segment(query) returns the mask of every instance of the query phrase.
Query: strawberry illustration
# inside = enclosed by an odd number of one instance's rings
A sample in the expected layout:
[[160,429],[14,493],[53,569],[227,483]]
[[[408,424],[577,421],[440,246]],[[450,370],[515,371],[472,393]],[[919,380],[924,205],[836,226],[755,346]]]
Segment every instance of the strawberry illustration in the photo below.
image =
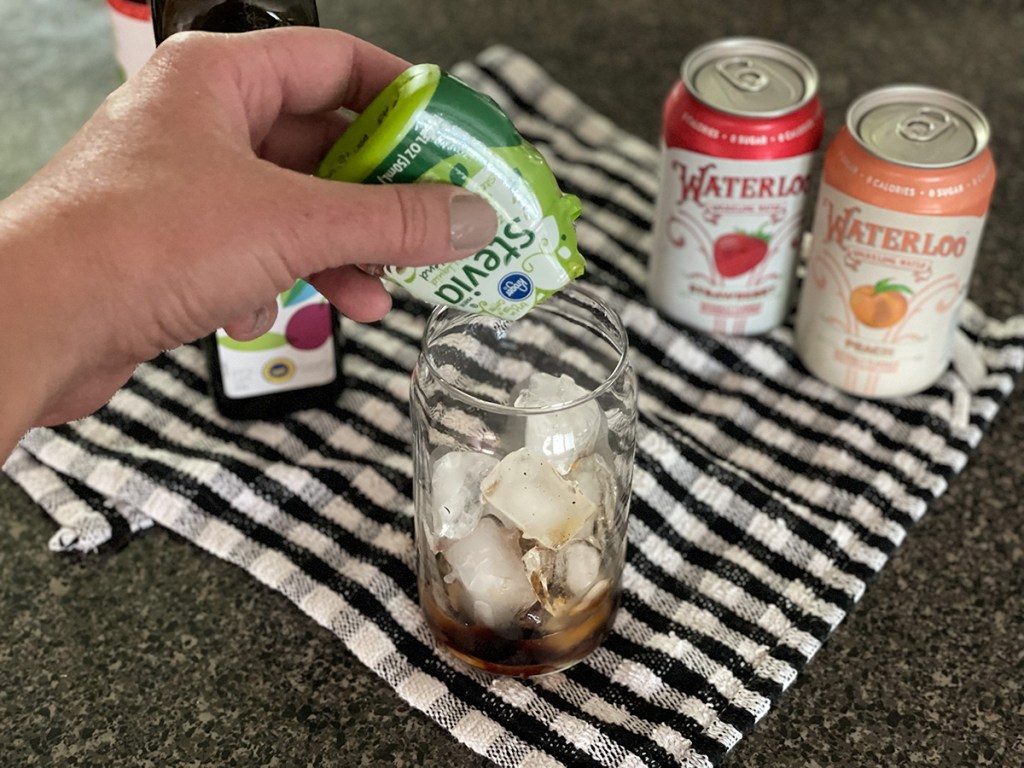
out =
[[767,254],[770,236],[760,230],[750,233],[738,230],[721,236],[714,243],[714,259],[716,268],[720,275],[727,278],[736,277],[750,271],[763,261]]

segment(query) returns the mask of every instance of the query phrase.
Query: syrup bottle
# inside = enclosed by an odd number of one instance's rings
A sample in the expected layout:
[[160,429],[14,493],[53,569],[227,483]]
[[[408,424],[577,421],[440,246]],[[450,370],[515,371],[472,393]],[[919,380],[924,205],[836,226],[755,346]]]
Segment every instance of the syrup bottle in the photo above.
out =
[[[299,281],[278,298],[278,318],[269,332],[250,342],[236,342],[221,330],[203,340],[202,345],[208,362],[211,393],[221,414],[232,419],[274,419],[301,409],[327,407],[335,403],[342,387],[342,343],[339,320],[335,309],[304,281]],[[224,32],[241,32],[291,25],[318,26],[319,22],[315,0],[151,0],[153,29],[157,45],[174,33],[189,30]]]
[[153,25],[157,44],[176,32],[191,30],[222,32],[243,32],[280,26],[320,26],[315,0],[151,0]]

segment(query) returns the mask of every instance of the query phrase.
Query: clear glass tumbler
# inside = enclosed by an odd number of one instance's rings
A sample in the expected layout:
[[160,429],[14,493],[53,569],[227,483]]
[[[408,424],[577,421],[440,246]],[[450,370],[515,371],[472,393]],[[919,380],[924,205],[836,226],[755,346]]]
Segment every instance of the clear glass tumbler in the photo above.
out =
[[577,287],[569,287],[514,322],[440,307],[429,318],[411,389],[414,442],[414,491],[420,600],[428,623],[440,644],[465,663],[494,673],[526,677],[562,670],[591,653],[607,635],[619,603],[636,436],[636,378],[629,361],[627,335],[620,319],[609,307]]

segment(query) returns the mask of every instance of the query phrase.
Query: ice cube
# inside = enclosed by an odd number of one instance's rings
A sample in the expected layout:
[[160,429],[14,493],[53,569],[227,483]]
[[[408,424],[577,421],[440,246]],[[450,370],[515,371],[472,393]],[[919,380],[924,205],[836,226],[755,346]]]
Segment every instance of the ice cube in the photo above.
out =
[[599,578],[601,567],[601,552],[589,543],[575,540],[558,550],[552,550],[539,546],[530,549],[522,558],[534,590],[542,607],[551,615],[557,617],[565,613],[567,609],[575,607]]
[[497,465],[498,460],[491,455],[473,452],[451,451],[440,458],[433,464],[431,497],[433,513],[432,533],[439,538],[459,539],[471,533],[477,526],[483,513],[484,505],[480,490],[482,479]]
[[556,551],[542,546],[534,546],[522,556],[523,563],[536,596],[542,607],[550,613],[553,600],[549,587],[554,578]]
[[611,579],[605,578],[598,581],[588,590],[586,594],[579,598],[570,611],[570,615],[577,615],[585,612],[595,607],[597,603],[609,599],[609,595],[611,584]]
[[524,447],[509,454],[494,467],[483,480],[483,498],[507,520],[521,530],[524,538],[534,539],[548,548],[555,549],[566,543],[599,509],[575,484],[561,476],[543,456]]
[[518,615],[530,608],[537,600],[522,562],[517,531],[506,528],[490,515],[483,517],[472,532],[449,545],[446,555],[452,574],[464,587],[466,609],[472,612],[475,620],[499,631],[515,624]]
[[576,484],[581,492],[604,512],[609,515],[613,510],[615,501],[615,487],[614,476],[607,462],[598,453],[584,457],[574,464],[567,478]]
[[574,534],[573,539],[589,541],[599,548],[603,547],[609,536],[615,535],[613,531],[616,507],[616,486],[614,475],[605,459],[600,454],[592,454],[576,462],[566,479],[576,484],[580,492],[597,506],[598,510],[583,527]]
[[[544,455],[560,473],[565,474],[576,460],[593,451],[604,426],[604,414],[596,401],[590,400],[567,409],[547,414],[539,414],[526,417],[525,430],[525,446],[529,449]],[[558,377],[543,372],[532,374],[513,402],[516,407],[543,407],[569,403],[586,396],[587,390],[575,383],[571,376],[564,374]]]
[[563,580],[568,593],[574,597],[581,597],[594,583],[600,574],[601,562],[601,553],[595,547],[588,543],[580,541],[575,541],[570,543],[559,552],[559,560],[556,575],[559,580]]

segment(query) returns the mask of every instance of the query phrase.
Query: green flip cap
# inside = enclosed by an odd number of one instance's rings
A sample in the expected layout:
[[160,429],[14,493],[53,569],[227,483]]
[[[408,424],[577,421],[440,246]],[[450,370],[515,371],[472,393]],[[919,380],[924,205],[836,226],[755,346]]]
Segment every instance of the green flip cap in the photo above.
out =
[[469,257],[451,263],[424,267],[384,267],[384,276],[427,302],[514,320],[582,274],[585,262],[578,249],[573,223],[582,211],[578,197],[562,194],[547,163],[533,146],[524,140],[498,105],[491,99],[431,64],[412,66],[381,92],[350,126],[322,162],[317,175],[328,179],[372,184],[438,182],[458,185],[488,200],[499,216],[498,234],[487,247]]

